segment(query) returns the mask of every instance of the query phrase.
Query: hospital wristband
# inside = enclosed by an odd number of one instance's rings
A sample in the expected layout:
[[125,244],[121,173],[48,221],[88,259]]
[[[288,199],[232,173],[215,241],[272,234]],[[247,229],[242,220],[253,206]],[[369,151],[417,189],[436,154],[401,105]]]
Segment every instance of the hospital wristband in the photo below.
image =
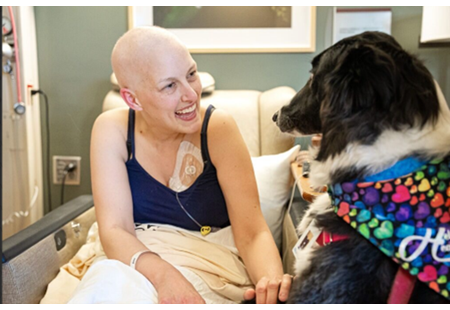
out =
[[134,254],[131,259],[130,263],[130,267],[134,269],[136,268],[136,264],[138,260],[138,259],[142,254],[147,253],[151,253],[158,256],[158,257],[160,256],[156,253],[149,250],[143,250]]

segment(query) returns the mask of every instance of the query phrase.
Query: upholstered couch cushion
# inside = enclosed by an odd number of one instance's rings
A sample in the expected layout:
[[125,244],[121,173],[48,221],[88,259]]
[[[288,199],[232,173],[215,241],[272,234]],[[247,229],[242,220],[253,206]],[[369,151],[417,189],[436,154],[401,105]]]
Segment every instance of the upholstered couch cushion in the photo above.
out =
[[294,137],[286,133],[282,133],[273,121],[272,118],[275,112],[279,110],[282,106],[289,103],[296,93],[295,90],[290,87],[277,87],[261,93],[259,100],[260,119],[260,155],[268,155],[277,154],[292,147],[294,143]]
[[202,97],[201,102],[202,106],[207,106],[211,104],[216,107],[226,111],[232,115],[236,122],[252,157],[261,155],[260,150],[259,123],[259,108],[258,104],[260,95],[260,91],[242,90],[229,90],[225,91],[221,90],[217,90],[208,96]]

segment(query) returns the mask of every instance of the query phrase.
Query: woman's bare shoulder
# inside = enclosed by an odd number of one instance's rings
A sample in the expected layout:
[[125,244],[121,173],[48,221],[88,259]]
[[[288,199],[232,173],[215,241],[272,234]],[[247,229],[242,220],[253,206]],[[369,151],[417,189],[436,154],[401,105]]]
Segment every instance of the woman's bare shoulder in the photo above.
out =
[[107,130],[111,133],[116,133],[126,134],[127,129],[129,109],[127,108],[119,108],[107,111],[106,111],[99,115],[95,121],[94,126],[94,131],[103,131]]
[[216,135],[216,134],[220,135],[229,130],[233,132],[236,128],[237,130],[237,125],[232,115],[226,111],[221,109],[215,109],[213,113],[211,115],[210,120],[208,126],[208,135],[213,134],[211,135]]
[[116,146],[120,150],[125,147],[125,142],[127,138],[128,120],[129,108],[119,108],[104,112],[98,116],[95,122],[93,127],[92,132],[91,142],[101,144],[106,143],[111,146]]
[[217,108],[211,115],[207,130],[208,140],[208,147],[212,160],[221,158],[223,154],[233,151],[242,147],[245,148],[240,131],[236,122],[231,114],[226,111]]
[[129,108],[118,108],[110,110],[109,110],[102,113],[98,116],[95,122],[95,123],[99,123],[105,126],[109,125],[110,126],[120,126],[127,123],[128,121]]

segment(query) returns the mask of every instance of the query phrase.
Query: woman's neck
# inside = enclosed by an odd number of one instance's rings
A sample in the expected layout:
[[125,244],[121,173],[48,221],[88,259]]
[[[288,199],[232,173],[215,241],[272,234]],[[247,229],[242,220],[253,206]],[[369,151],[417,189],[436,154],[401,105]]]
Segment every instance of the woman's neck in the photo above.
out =
[[185,139],[186,135],[185,133],[176,132],[163,127],[158,125],[158,121],[150,117],[144,112],[140,111],[136,113],[136,128],[142,136],[144,136],[147,140],[152,142],[156,147],[164,145],[165,146],[174,144],[178,145]]

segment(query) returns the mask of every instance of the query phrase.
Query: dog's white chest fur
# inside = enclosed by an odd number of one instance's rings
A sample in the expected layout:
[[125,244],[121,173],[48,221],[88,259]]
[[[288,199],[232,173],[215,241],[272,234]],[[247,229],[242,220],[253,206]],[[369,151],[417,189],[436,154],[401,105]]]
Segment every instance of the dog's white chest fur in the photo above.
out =
[[[304,234],[311,223],[318,214],[322,214],[326,212],[333,212],[331,208],[330,200],[329,195],[325,193],[316,198],[313,203],[312,203],[303,217],[297,228],[297,232],[300,237]],[[294,268],[296,276],[298,276],[305,270],[309,267],[311,257],[311,253],[314,251],[315,247],[309,247],[309,248],[302,250],[297,257]]]

